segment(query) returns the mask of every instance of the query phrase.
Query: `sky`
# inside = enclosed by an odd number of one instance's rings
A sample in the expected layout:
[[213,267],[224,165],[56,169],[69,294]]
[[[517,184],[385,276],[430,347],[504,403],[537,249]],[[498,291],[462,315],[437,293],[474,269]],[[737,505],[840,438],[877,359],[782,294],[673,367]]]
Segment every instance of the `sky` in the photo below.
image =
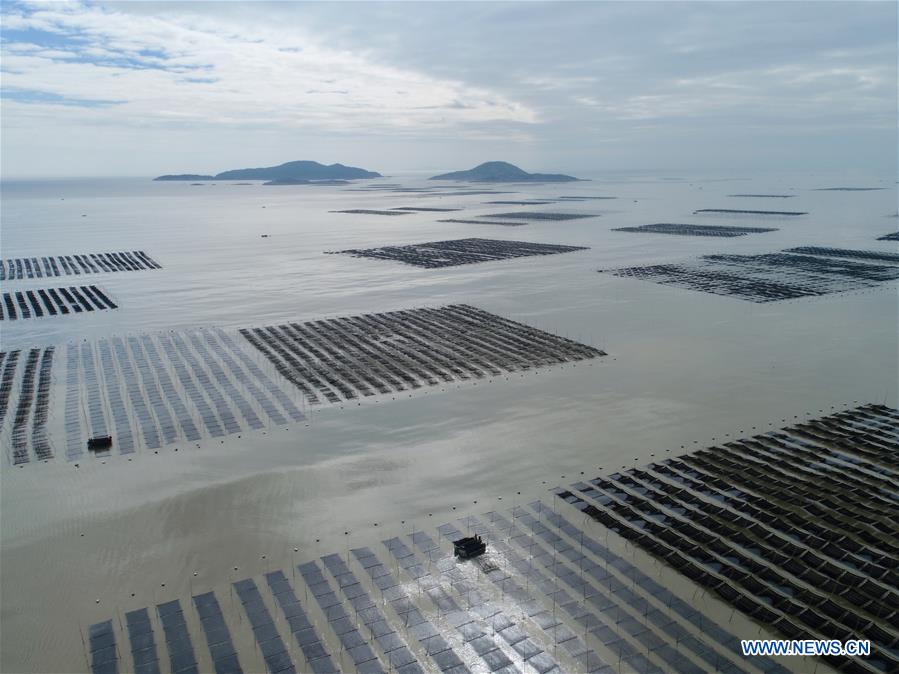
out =
[[306,159],[359,166],[380,172],[455,170],[490,160],[507,160],[532,171],[578,173],[649,170],[706,172],[825,171],[895,175],[897,162],[897,2],[216,2],[3,2],[0,6],[0,173],[5,179],[33,177],[150,176],[165,173],[206,173]]

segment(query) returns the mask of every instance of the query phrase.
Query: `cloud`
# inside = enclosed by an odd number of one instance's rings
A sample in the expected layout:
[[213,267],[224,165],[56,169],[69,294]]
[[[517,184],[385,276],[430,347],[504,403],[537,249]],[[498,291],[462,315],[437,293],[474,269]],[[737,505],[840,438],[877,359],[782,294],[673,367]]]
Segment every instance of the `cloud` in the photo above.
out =
[[497,158],[519,159],[531,169],[572,173],[598,165],[647,167],[775,162],[816,169],[826,160],[837,166],[895,168],[897,79],[896,5],[892,3],[526,2],[429,3],[39,2],[2,4],[3,171],[92,170],[88,164],[150,174],[180,170],[217,171],[232,165],[272,163],[302,157],[370,166],[378,170],[450,166],[445,157],[464,164]]
[[[250,29],[216,17],[173,12],[138,19],[119,10],[73,3],[65,6],[49,5],[33,11],[22,10],[4,15],[5,31],[14,35],[29,34],[33,41],[3,41],[3,82],[6,88],[44,92],[46,101],[99,100],[122,101],[115,109],[97,110],[98,120],[139,126],[199,124],[308,126],[335,131],[421,127],[447,127],[474,122],[535,123],[537,114],[527,106],[482,87],[473,87],[457,80],[428,76],[414,70],[376,62],[363,53],[331,49],[310,35],[262,28]],[[28,109],[17,105],[9,110],[14,125]]]

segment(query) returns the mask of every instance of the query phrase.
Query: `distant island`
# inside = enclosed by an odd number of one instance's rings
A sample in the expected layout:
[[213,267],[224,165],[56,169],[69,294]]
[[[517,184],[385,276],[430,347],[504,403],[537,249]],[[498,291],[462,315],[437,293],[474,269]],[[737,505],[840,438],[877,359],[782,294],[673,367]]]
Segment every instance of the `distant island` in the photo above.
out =
[[214,175],[188,174],[170,174],[157,177],[156,181],[236,180],[259,180],[272,181],[266,184],[310,184],[321,181],[364,179],[382,177],[379,173],[340,164],[324,165],[314,161],[301,160],[284,163],[279,166],[230,170]]
[[581,180],[572,176],[561,174],[551,174],[529,173],[509,163],[501,161],[489,161],[469,170],[452,172],[431,177],[430,180],[446,180],[501,183],[506,182],[567,182]]
[[177,174],[175,175],[165,175],[155,178],[156,181],[187,181],[210,180],[216,179],[213,175],[191,174]]

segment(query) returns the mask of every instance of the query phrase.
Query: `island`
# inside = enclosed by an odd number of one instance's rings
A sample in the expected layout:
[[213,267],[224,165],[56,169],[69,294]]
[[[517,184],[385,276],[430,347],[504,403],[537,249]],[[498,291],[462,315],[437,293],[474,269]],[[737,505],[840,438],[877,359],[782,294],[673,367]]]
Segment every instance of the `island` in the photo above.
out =
[[514,182],[568,182],[581,180],[572,176],[561,174],[551,174],[529,173],[507,162],[499,161],[492,161],[483,163],[469,170],[452,172],[431,177],[430,180],[444,180],[499,183]]
[[156,178],[153,180],[160,181],[206,181],[215,179],[213,175],[191,174],[175,174],[173,175],[163,175]]
[[261,180],[268,181],[272,184],[323,184],[322,181],[365,179],[382,177],[379,173],[340,164],[324,165],[316,161],[301,160],[289,162],[273,167],[250,168],[231,170],[214,175],[186,174],[172,174],[159,176],[153,180],[160,181],[234,180]]

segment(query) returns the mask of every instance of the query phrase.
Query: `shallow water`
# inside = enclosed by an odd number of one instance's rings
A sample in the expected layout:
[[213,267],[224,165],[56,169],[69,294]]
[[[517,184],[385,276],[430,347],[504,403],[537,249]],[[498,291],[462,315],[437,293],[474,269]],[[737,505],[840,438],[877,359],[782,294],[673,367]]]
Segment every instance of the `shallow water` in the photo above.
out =
[[[204,185],[127,180],[6,183],[2,186],[2,257],[144,249],[164,269],[84,277],[109,291],[119,310],[0,324],[3,349],[201,326],[237,327],[462,302],[605,349],[608,357],[493,381],[435,387],[401,400],[382,399],[312,410],[307,423],[201,442],[201,447],[82,462],[77,467],[60,456],[64,359],[57,360],[50,422],[58,459],[17,469],[3,464],[1,525],[3,672],[85,671],[79,629],[118,610],[155,603],[327,553],[379,539],[374,524],[404,532],[411,523],[442,522],[466,508],[479,512],[483,503],[538,494],[575,476],[640,464],[664,456],[857,402],[897,403],[898,342],[896,282],[868,290],[764,305],[597,273],[598,269],[683,260],[707,253],[761,253],[807,244],[895,252],[896,244],[875,239],[896,229],[896,179],[854,179],[851,184],[885,186],[881,192],[824,192],[811,189],[846,184],[847,179],[808,177],[726,180],[597,177],[595,181],[563,185],[508,187],[518,195],[430,196],[349,191],[341,187]],[[590,247],[587,251],[431,270],[384,261],[321,254],[325,251],[478,236]],[[597,218],[509,227],[436,222],[439,218],[477,216],[519,209],[483,201],[572,194],[614,196],[618,199],[534,206],[532,210],[595,213]],[[614,232],[612,228],[658,222],[779,227],[779,231],[726,239]],[[417,206],[464,207],[457,213],[414,212],[400,217],[331,213],[335,209]],[[703,207],[809,211],[799,218],[692,214]],[[796,194],[792,199],[728,198],[731,193]],[[59,285],[50,278],[15,282],[15,289]],[[397,176],[383,181],[424,186],[420,176]]]

